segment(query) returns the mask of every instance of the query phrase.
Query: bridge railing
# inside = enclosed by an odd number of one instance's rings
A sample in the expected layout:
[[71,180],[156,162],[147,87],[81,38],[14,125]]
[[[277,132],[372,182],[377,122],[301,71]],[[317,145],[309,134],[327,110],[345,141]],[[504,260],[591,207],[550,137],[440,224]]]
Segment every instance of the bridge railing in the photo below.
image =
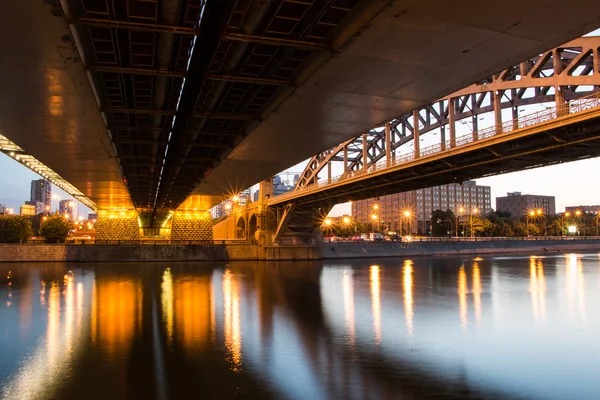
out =
[[525,129],[568,115],[575,114],[600,107],[600,92],[591,94],[554,107],[548,107],[544,110],[521,116],[515,119],[507,121],[470,133],[456,137],[455,141],[449,140],[429,146],[421,148],[417,157],[415,151],[391,157],[388,162],[387,157],[367,167],[367,169],[353,170],[329,179],[323,179],[311,184],[297,188],[293,191],[276,196],[272,199],[282,200],[295,197],[300,193],[328,186],[339,182],[397,166],[412,161],[470,144],[479,140],[487,139],[521,129]]

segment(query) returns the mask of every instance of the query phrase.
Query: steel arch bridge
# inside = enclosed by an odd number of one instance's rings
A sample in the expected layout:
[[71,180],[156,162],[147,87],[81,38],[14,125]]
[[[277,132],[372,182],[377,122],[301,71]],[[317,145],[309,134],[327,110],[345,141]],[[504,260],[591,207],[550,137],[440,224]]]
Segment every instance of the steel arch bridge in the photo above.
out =
[[552,103],[558,107],[568,102],[600,91],[600,37],[582,37],[504,70],[484,80],[412,112],[403,115],[330,149],[324,151],[312,157],[298,180],[295,190],[300,190],[324,180],[332,181],[332,165],[342,165],[342,175],[354,174],[371,167],[385,158],[391,161],[413,144],[415,153],[419,151],[419,141],[414,139],[428,133],[440,135],[440,150],[456,146],[456,123],[470,123],[474,141],[479,130],[478,123],[480,116],[493,112],[496,126],[503,124],[503,110],[510,110],[515,130],[522,106]]

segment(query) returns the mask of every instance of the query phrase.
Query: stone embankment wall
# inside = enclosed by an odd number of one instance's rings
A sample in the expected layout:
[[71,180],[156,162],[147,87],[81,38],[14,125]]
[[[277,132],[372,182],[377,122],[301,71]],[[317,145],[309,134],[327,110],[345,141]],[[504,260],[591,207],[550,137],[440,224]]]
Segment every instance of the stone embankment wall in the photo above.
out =
[[217,261],[240,260],[305,260],[343,258],[430,256],[520,253],[528,253],[532,254],[543,253],[600,251],[600,240],[565,240],[511,241],[445,242],[381,243],[328,243],[318,247],[284,246],[262,246],[248,243],[203,245],[127,244],[116,245],[28,244],[0,244],[0,262],[65,261],[97,262],[136,261]]
[[0,244],[0,262],[64,261],[99,262],[132,261],[216,261],[239,260],[277,260],[316,259],[320,258],[320,249],[312,247],[265,247],[254,244],[173,245],[131,244],[110,245],[34,244]]

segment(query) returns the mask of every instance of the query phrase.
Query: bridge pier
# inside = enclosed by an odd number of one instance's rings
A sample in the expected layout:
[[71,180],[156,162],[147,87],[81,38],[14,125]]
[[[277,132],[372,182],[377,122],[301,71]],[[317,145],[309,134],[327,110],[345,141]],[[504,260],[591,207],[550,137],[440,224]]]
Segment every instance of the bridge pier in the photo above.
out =
[[211,215],[205,210],[195,210],[191,211],[178,209],[173,213],[171,221],[171,240],[204,241],[213,241],[213,227]]
[[96,232],[96,240],[123,240],[127,241],[132,240],[140,240],[140,227],[138,217],[138,213],[134,210],[101,210],[96,213],[98,214],[95,228]]

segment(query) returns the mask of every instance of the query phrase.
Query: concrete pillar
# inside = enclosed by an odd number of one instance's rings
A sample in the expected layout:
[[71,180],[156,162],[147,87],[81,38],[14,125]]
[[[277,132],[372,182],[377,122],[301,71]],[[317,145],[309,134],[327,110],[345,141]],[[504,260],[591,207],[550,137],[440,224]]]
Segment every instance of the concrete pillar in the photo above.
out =
[[192,211],[183,209],[179,209],[174,212],[172,216],[171,229],[171,240],[196,241],[213,241],[213,227],[211,215],[207,210],[200,210]]
[[413,124],[414,132],[413,136],[414,154],[414,158],[416,159],[420,157],[420,139],[419,120],[418,113],[417,111],[413,111]]
[[260,202],[264,202],[268,197],[272,197],[274,193],[274,187],[273,180],[274,179],[270,178],[260,182],[259,187],[259,200]]
[[125,241],[140,240],[140,228],[138,218],[138,213],[134,210],[98,210],[98,215],[95,228],[97,241],[109,240],[110,241],[116,241],[120,240]]
[[391,162],[392,158],[391,133],[391,129],[390,124],[389,122],[385,124],[385,142],[386,160],[386,164],[388,167],[392,165]]
[[367,148],[368,144],[367,138],[367,134],[363,134],[362,137],[362,144],[363,148],[362,152],[363,166],[363,171],[366,172],[368,167],[368,152]]
[[449,129],[450,139],[450,147],[452,148],[456,147],[456,134],[455,127],[456,123],[455,110],[455,100],[454,98],[450,98],[448,102]]
[[493,100],[494,114],[495,118],[496,132],[498,134],[502,133],[502,115],[501,96],[499,92],[497,91],[493,91],[492,94]]

